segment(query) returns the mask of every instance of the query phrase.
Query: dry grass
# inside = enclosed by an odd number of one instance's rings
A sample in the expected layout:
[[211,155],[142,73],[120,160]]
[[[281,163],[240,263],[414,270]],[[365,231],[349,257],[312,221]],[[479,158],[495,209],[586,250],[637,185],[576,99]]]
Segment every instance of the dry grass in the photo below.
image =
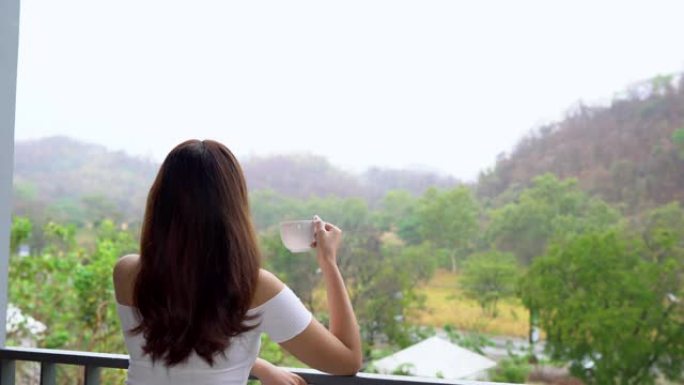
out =
[[464,297],[458,285],[458,274],[445,271],[438,271],[430,282],[419,289],[420,293],[426,296],[426,309],[415,317],[413,321],[418,324],[440,327],[450,324],[459,329],[480,332],[488,334],[526,337],[528,332],[528,313],[518,300],[507,300],[498,305],[498,316],[494,318],[483,313],[480,307],[476,302]]
[[[419,293],[426,296],[425,309],[408,320],[415,324],[441,328],[449,324],[461,330],[477,332],[494,335],[517,336],[527,338],[529,313],[521,304],[519,300],[509,300],[501,302],[498,306],[499,315],[495,318],[483,313],[479,305],[474,301],[464,297],[458,284],[458,274],[440,270],[434,276],[427,284],[422,287],[418,288]],[[321,284],[314,292],[314,305],[317,311],[327,311],[327,302],[324,288]]]

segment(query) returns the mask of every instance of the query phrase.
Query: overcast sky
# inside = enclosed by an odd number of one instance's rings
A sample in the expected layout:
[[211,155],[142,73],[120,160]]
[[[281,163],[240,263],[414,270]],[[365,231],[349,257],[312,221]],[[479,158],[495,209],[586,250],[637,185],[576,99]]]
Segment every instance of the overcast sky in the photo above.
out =
[[429,168],[464,179],[474,179],[479,170],[492,165],[498,153],[510,150],[519,138],[539,124],[560,118],[576,101],[603,102],[638,80],[684,70],[682,19],[684,1],[508,1],[251,1],[237,2],[201,0],[22,0],[16,140],[54,135],[66,135],[159,160],[177,143],[187,138],[213,138],[224,142],[239,156],[308,152],[323,155],[339,166],[355,171],[371,166]]

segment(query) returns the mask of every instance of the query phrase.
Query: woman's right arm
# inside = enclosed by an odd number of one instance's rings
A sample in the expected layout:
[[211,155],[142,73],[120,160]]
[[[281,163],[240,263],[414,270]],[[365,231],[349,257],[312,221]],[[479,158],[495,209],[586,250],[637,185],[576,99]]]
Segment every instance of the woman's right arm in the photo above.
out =
[[304,331],[293,338],[281,343],[282,347],[303,362],[313,368],[333,374],[344,375],[353,375],[360,370],[362,363],[361,341],[358,324],[342,277],[336,262],[338,248],[340,244],[342,233],[340,229],[333,225],[322,222],[317,216],[314,221],[315,235],[315,244],[317,251],[317,257],[323,276],[327,291],[328,306],[330,314],[330,331],[314,319]]

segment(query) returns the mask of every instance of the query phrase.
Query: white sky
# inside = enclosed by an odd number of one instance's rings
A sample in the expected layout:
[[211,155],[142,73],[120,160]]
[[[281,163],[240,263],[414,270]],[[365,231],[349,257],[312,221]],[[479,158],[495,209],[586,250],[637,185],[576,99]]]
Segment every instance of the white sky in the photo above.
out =
[[372,165],[392,167],[418,166],[441,171],[463,179],[473,179],[480,169],[492,165],[497,154],[509,150],[530,128],[559,117],[578,100],[603,101],[634,82],[657,75],[684,70],[682,19],[684,1],[519,1],[274,1],[229,2],[224,0],[22,0],[16,140],[61,134],[161,160],[174,145],[187,138],[213,138],[225,142],[237,155],[307,152],[326,156],[335,164],[356,172]]

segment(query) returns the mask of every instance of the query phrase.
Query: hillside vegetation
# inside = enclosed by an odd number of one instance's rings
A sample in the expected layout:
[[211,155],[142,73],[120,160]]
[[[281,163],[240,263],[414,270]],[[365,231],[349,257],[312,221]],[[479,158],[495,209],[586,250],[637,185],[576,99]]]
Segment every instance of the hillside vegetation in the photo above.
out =
[[[96,222],[106,217],[117,221],[136,222],[141,220],[147,192],[160,165],[150,160],[131,156],[119,151],[109,151],[103,146],[84,143],[67,137],[51,137],[43,139],[17,142],[15,147],[14,214],[26,216],[43,224],[47,219],[81,225]],[[331,196],[345,197],[360,197],[376,205],[389,190],[405,189],[415,195],[421,194],[429,187],[451,187],[459,182],[454,178],[423,171],[372,168],[361,174],[349,173],[331,164],[323,157],[311,155],[277,155],[266,157],[253,157],[243,160],[242,164],[250,191],[269,191],[281,197],[300,199]]]
[[653,206],[674,201],[684,202],[684,76],[658,76],[647,82],[638,84],[616,97],[608,107],[579,104],[573,109],[564,120],[539,128],[520,141],[509,155],[500,156],[494,168],[481,173],[477,186],[478,195],[492,200],[505,199],[510,196],[506,191],[516,191],[529,184],[533,177],[549,172],[562,178],[575,177],[585,191],[617,204],[629,213],[634,213]]

